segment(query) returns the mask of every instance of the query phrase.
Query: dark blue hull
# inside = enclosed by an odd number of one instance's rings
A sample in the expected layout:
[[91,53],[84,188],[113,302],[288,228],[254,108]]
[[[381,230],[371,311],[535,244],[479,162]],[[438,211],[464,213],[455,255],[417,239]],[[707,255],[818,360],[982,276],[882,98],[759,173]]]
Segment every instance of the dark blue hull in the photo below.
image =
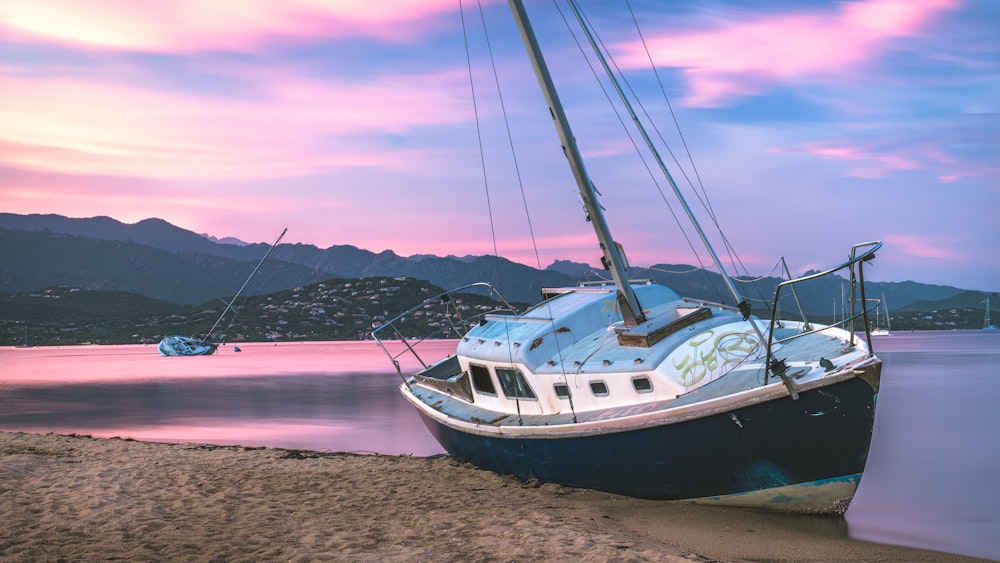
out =
[[723,496],[788,486],[853,478],[854,484],[865,467],[874,423],[876,391],[862,379],[854,378],[822,388],[803,392],[797,401],[787,397],[725,413],[668,425],[589,436],[542,439],[518,439],[481,436],[458,431],[421,414],[430,431],[450,455],[497,473],[643,498],[668,500]]

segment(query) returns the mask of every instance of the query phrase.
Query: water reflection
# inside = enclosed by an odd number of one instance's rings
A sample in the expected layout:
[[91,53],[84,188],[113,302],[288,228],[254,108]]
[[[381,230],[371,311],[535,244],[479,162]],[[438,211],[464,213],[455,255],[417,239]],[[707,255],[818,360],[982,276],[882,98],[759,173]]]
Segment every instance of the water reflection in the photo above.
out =
[[[152,347],[128,346],[10,350],[2,351],[6,374],[0,382],[0,396],[6,409],[0,414],[0,429],[9,430],[90,434],[99,437],[117,436],[145,440],[266,446],[333,451],[368,451],[390,454],[430,455],[443,452],[396,389],[399,376],[384,369],[391,364],[371,342],[350,343],[311,343],[279,346],[245,345],[238,354],[224,348],[217,356],[186,358],[161,358]],[[438,353],[445,354],[452,344],[444,343]]]
[[976,331],[951,331],[907,334],[875,339],[876,349],[884,360],[883,375],[869,460],[857,494],[846,516],[851,537],[1000,559],[1000,545],[995,536],[1000,527],[1000,488],[995,477],[1000,466],[1000,449],[994,433],[1000,424],[1000,335]]

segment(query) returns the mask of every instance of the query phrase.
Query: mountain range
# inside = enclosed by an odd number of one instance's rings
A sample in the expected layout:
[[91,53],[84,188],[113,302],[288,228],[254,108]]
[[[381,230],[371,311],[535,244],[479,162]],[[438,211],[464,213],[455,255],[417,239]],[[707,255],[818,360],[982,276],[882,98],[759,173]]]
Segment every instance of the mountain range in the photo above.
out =
[[[196,305],[234,294],[270,245],[262,243],[250,244],[230,238],[216,239],[177,227],[161,219],[151,218],[130,225],[108,217],[72,218],[59,215],[0,213],[0,292],[14,293],[64,285],[87,290],[128,292],[175,304]],[[353,279],[386,276],[426,280],[438,287],[451,288],[478,281],[491,281],[510,302],[537,303],[542,287],[574,285],[585,278],[609,277],[585,264],[559,260],[542,271],[495,256],[439,257],[431,255],[400,256],[388,250],[376,253],[348,245],[337,245],[322,249],[308,244],[279,244],[246,293],[257,296],[333,279]],[[984,294],[952,287],[906,281],[902,282],[868,282],[868,298],[886,298],[894,313],[901,311],[929,311],[944,308],[983,308]],[[717,274],[685,265],[660,264],[646,268],[632,268],[628,273],[632,279],[651,279],[675,289],[681,295],[726,302],[724,286]],[[798,293],[807,314],[831,316],[839,305],[828,296],[841,295],[843,282],[833,279]],[[761,315],[781,278],[763,278],[752,288],[740,286]]]

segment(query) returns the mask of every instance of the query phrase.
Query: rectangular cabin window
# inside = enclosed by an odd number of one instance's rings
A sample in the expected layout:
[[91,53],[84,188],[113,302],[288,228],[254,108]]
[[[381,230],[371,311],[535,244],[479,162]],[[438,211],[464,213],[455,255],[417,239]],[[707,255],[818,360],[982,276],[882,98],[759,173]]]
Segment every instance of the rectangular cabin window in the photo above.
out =
[[496,373],[504,394],[507,398],[534,399],[537,398],[518,369],[496,368]]
[[483,394],[496,395],[497,393],[488,369],[484,366],[469,364],[473,385],[476,391]]
[[590,381],[590,387],[592,391],[595,396],[609,396],[609,390],[606,383],[602,381]]
[[562,383],[555,383],[554,386],[554,390],[557,396],[561,398],[570,398],[570,391],[567,385]]
[[639,377],[632,378],[632,383],[635,390],[640,393],[647,393],[652,391],[652,384],[649,378],[644,376]]

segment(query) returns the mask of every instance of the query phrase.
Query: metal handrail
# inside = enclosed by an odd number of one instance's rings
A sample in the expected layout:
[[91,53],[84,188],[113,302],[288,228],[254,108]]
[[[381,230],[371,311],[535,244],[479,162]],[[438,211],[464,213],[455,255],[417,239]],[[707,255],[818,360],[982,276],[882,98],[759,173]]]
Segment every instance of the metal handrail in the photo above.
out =
[[[395,323],[421,309],[427,304],[435,302],[445,302],[449,300],[451,294],[462,292],[470,289],[479,287],[488,289],[488,296],[496,299],[503,303],[505,309],[495,309],[475,315],[480,318],[504,310],[514,313],[515,310],[492,284],[485,282],[475,282],[443,292],[423,300],[414,306],[388,320],[371,331],[370,334],[377,344],[389,358],[404,383],[408,383],[407,378],[403,375],[398,358],[409,352],[426,370],[429,366],[416,351],[416,346],[428,339],[428,337],[420,337],[412,341],[404,336],[395,325]],[[382,332],[391,329],[394,336],[405,346],[398,354],[391,353],[385,344],[386,338],[379,336]]]
[[849,318],[842,320],[831,325],[823,326],[819,328],[804,327],[804,331],[772,342],[776,345],[780,345],[786,343],[804,336],[817,333],[822,332],[832,327],[836,327],[847,324],[863,316],[859,313]]
[[[882,241],[872,241],[853,245],[849,260],[839,265],[827,270],[779,283],[775,290],[774,304],[778,304],[782,289],[786,287],[793,289],[796,284],[825,277],[844,269],[849,269],[850,275],[851,296],[850,301],[850,317],[844,321],[849,325],[848,330],[850,334],[850,345],[854,346],[854,320],[859,316],[863,317],[869,353],[873,354],[867,316],[867,307],[862,307],[861,314],[855,314],[855,304],[858,299],[855,289],[855,264],[857,268],[861,303],[866,302],[863,271],[863,263],[869,261],[875,257],[875,253],[882,247]],[[782,360],[773,360],[774,330],[778,321],[777,316],[778,307],[774,306],[772,312],[768,335],[765,378],[766,385],[772,372],[783,379],[786,367]],[[860,249],[865,250],[858,255]]]

